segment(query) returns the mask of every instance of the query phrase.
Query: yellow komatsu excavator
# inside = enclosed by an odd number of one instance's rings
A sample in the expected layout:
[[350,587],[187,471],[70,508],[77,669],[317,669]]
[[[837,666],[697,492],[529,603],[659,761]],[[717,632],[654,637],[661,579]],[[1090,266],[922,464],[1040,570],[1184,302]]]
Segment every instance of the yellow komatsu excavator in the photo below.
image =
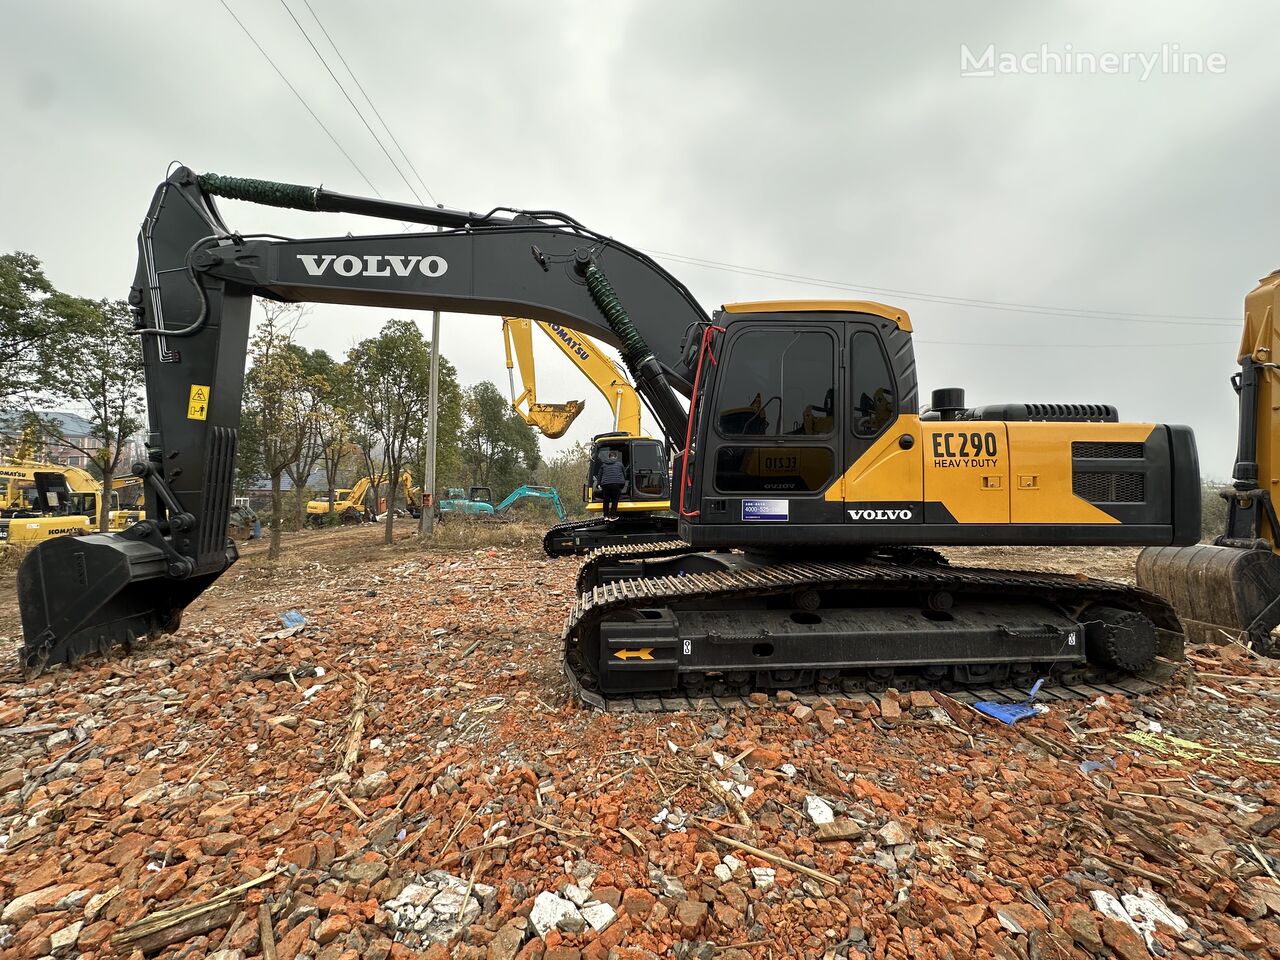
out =
[[[16,459],[0,464],[0,538],[12,543],[34,543],[58,536],[87,533],[97,529],[102,486],[89,472],[77,467]],[[141,487],[140,477],[126,476],[115,479],[112,484],[109,529],[118,532],[145,518],[145,510],[121,505],[121,491]]]
[[1171,600],[1189,637],[1200,642],[1222,642],[1227,638],[1243,642],[1261,654],[1276,655],[1278,648],[1272,633],[1280,622],[1280,531],[1275,504],[1280,488],[1280,331],[1276,330],[1280,308],[1280,273],[1279,269],[1263,279],[1245,298],[1245,323],[1237,358],[1241,370],[1231,378],[1239,403],[1237,451],[1232,484],[1220,493],[1228,501],[1227,529],[1210,544],[1143,549],[1137,565],[1137,584]]
[[[370,476],[361,477],[352,488],[340,488],[335,490],[335,500],[331,503],[326,495],[309,501],[307,505],[307,523],[311,526],[322,526],[330,515],[337,516],[342,525],[353,525],[372,520],[377,514],[382,512],[385,499],[381,497],[376,509],[370,509],[367,502],[371,490],[386,483],[386,475],[380,475],[375,478]],[[408,510],[412,515],[417,516],[421,493],[413,484],[411,474],[406,470],[401,472],[399,482]]]
[[[613,414],[613,430],[593,437],[589,453],[590,465],[581,493],[591,518],[565,521],[550,528],[543,537],[544,551],[551,556],[582,554],[601,547],[667,541],[677,536],[677,520],[670,510],[668,475],[670,459],[666,443],[641,434],[641,399],[623,371],[610,359],[602,347],[589,337],[553,322],[542,322],[516,317],[502,318],[513,410],[549,439],[561,437],[584,407],[584,400],[557,404],[538,402],[532,331],[536,325],[592,384],[605,399]],[[611,452],[617,454],[627,473],[627,487],[618,504],[618,517],[603,517],[596,474]],[[523,391],[517,395],[513,371],[513,354],[519,366]]]

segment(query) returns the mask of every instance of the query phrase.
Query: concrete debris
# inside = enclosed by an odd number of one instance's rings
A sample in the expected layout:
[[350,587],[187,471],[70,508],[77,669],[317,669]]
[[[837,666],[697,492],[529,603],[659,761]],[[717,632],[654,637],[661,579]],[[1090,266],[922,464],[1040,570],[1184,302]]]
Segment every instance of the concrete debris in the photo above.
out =
[[548,891],[544,891],[536,896],[529,914],[529,920],[538,936],[545,938],[550,930],[554,929],[563,932],[575,933],[583,929],[586,921],[576,905],[568,900]]
[[812,823],[820,826],[830,824],[835,820],[835,813],[831,806],[823,799],[815,795],[806,795],[805,800],[805,811]]

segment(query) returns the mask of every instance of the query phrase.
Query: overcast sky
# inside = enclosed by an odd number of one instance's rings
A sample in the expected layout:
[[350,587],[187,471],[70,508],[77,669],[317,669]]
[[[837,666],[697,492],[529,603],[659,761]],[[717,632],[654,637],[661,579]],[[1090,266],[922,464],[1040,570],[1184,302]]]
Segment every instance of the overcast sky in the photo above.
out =
[[[1234,457],[1235,401],[1230,389],[1243,295],[1280,263],[1276,232],[1280,83],[1273,43],[1280,11],[1274,3],[1011,3],[511,2],[356,4],[308,0],[437,201],[459,208],[554,207],[640,248],[821,280],[837,287],[663,260],[708,309],[741,299],[863,296],[904,306],[914,318],[922,389],[963,385],[972,404],[1012,401],[1100,401],[1118,404],[1123,418],[1193,424],[1205,474],[1225,477]],[[0,250],[24,249],[40,257],[57,287],[86,296],[124,296],[134,273],[136,231],[154,187],[174,159],[201,171],[290,181],[367,194],[370,188],[218,2],[3,2],[0,36]],[[277,0],[226,0],[384,197],[414,199]],[[465,383],[491,378],[506,391],[499,319],[446,314],[441,344]],[[223,203],[233,228],[307,236],[382,230],[375,222]],[[542,399],[587,398],[589,408],[559,446],[609,427],[605,404],[549,345],[539,345]],[[299,339],[340,355],[392,313],[317,306]],[[302,0],[288,4],[361,106],[365,106]],[[962,46],[980,61],[990,47],[996,76],[963,76]]]

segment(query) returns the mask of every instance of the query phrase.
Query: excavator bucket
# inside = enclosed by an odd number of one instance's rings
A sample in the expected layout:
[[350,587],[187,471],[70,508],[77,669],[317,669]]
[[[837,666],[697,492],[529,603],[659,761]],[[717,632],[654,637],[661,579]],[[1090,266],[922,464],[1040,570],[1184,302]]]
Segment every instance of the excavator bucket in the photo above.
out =
[[1280,621],[1280,559],[1268,549],[1247,549],[1200,544],[1186,547],[1149,547],[1141,552],[1137,561],[1136,576],[1138,586],[1166,598],[1174,608],[1183,624],[1188,641],[1195,643],[1221,643],[1237,639],[1265,653],[1271,647],[1270,632]]
[[[40,544],[24,558],[18,570],[17,585],[24,640],[19,656],[21,669],[32,674],[57,663],[74,663],[85,655],[102,652],[118,645],[129,648],[135,640],[177,631],[183,610],[218,577],[222,571],[179,579],[167,578],[170,560],[162,549],[133,533],[141,524],[125,533],[56,538]],[[235,559],[234,546],[227,545],[229,561]]]
[[531,404],[527,420],[545,437],[555,439],[564,435],[570,426],[586,406],[583,400],[573,400],[558,404],[540,402]]

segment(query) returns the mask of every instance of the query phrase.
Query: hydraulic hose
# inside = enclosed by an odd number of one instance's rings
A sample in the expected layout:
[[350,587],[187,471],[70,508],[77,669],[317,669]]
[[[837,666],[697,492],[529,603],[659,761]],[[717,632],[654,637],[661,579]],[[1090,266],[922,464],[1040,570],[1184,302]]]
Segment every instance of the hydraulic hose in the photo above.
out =
[[593,301],[601,312],[621,344],[621,355],[641,394],[651,400],[651,407],[668,438],[682,438],[687,430],[688,418],[659,363],[641,333],[637,330],[611,283],[595,262],[587,261],[581,272]]

